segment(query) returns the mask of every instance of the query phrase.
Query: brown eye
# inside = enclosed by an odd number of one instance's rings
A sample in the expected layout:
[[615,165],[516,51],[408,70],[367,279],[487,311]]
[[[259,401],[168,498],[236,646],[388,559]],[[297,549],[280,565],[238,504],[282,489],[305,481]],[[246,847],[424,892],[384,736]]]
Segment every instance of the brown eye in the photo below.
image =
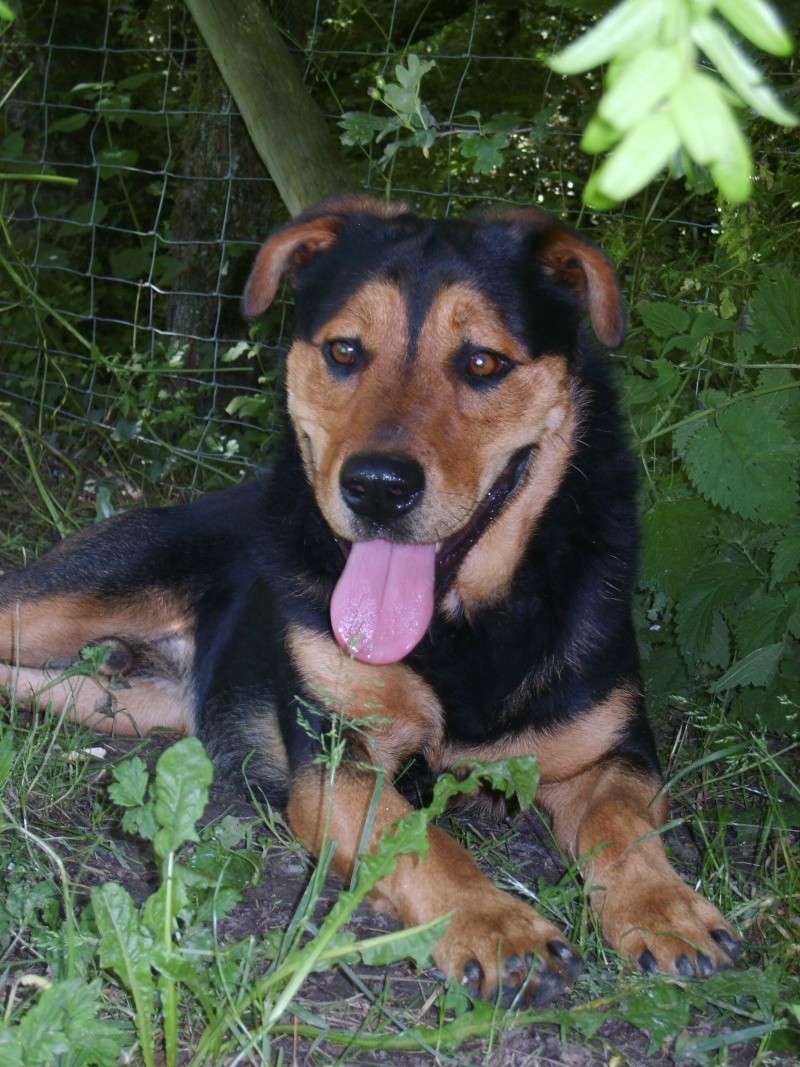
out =
[[337,339],[326,344],[327,352],[331,360],[342,367],[349,367],[354,366],[358,358],[358,347],[354,342],[343,339]]
[[491,352],[480,350],[472,353],[468,358],[466,365],[466,369],[471,376],[479,378],[486,378],[491,377],[498,373],[502,368],[503,364],[500,357]]

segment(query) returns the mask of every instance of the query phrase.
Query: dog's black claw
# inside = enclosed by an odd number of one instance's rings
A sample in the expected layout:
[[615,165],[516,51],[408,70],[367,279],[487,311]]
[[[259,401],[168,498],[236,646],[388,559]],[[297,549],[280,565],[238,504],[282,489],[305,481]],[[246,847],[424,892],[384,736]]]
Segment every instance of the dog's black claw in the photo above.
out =
[[558,940],[553,940],[547,943],[548,951],[558,960],[563,964],[570,979],[573,980],[580,974],[583,966],[583,960],[575,950],[568,944],[564,941]]
[[684,953],[675,959],[675,968],[680,975],[684,977],[691,977],[695,974],[691,961]]
[[504,960],[504,972],[505,976],[509,977],[513,976],[523,978],[527,975],[529,968],[526,964],[525,960],[520,956],[516,955],[511,955]]
[[725,929],[720,928],[712,931],[711,936],[714,940],[727,954],[734,961],[738,959],[743,949],[743,945],[741,941],[732,937]]
[[480,988],[483,976],[483,971],[479,962],[474,959],[469,959],[464,966],[462,983],[470,993],[477,996],[480,992]]
[[646,949],[641,954],[638,961],[641,969],[644,973],[657,974],[659,969],[655,958],[651,952]]
[[706,977],[713,973],[714,969],[714,965],[710,958],[702,952],[698,952],[697,957],[697,970],[702,977]]

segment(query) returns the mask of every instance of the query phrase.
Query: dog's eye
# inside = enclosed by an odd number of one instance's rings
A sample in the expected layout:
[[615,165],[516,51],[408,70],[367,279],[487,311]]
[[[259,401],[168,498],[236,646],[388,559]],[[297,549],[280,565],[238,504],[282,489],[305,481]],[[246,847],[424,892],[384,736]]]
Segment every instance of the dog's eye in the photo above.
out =
[[493,376],[499,372],[503,366],[503,362],[499,356],[492,352],[483,350],[479,350],[471,354],[467,359],[466,368],[469,374],[474,377],[481,378],[488,378]]
[[466,343],[456,359],[456,365],[466,382],[470,385],[476,387],[492,386],[498,383],[512,367],[513,363],[502,355],[491,350],[475,348]]
[[361,353],[360,346],[357,341],[345,339],[335,339],[324,344],[323,351],[329,361],[341,368],[345,369],[354,367],[358,363]]

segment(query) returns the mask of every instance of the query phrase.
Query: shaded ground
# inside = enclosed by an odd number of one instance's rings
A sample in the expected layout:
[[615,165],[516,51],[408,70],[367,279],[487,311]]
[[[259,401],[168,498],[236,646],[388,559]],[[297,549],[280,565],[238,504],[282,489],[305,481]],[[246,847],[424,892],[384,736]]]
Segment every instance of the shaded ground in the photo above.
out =
[[[556,1025],[497,1032],[491,1047],[479,1040],[452,1052],[378,1052],[347,1049],[325,1042],[285,1036],[271,1042],[273,1057],[283,1048],[286,1064],[399,1064],[405,1067],[436,1062],[501,1067],[542,1064],[584,1067],[610,1063],[668,1065],[678,1062],[668,1054],[648,1054],[649,1040],[643,1031],[619,1021],[607,1021],[586,1045],[573,1040],[562,1042]],[[394,1017],[400,1028],[416,1025],[437,1026],[437,1008],[432,1004],[442,985],[434,972],[417,973],[411,966],[396,964],[388,968],[356,966],[347,974],[340,968],[310,975],[296,1000],[304,1009],[335,1022],[336,1029],[358,1031],[369,1017],[371,1001],[384,1001],[382,1028]],[[204,822],[216,822],[228,814],[253,823],[255,839],[266,854],[260,881],[246,892],[243,901],[220,923],[217,934],[223,944],[263,936],[268,930],[285,929],[308,879],[310,865],[300,850],[285,846],[269,831],[241,793],[222,782],[214,784]],[[551,845],[546,827],[534,813],[521,816],[513,823],[497,824],[471,813],[461,813],[453,829],[468,841],[485,869],[505,888],[519,887],[542,894],[562,883],[567,867]],[[79,895],[78,911],[90,886],[106,881],[120,882],[139,903],[157,887],[157,873],[149,846],[120,832],[67,864]],[[566,1008],[574,999],[584,1002],[602,993],[603,964],[591,956],[574,992],[558,1002]],[[369,937],[396,928],[390,919],[362,907],[350,927],[358,937]],[[673,852],[684,865],[683,873],[691,875],[699,856],[688,834],[672,835]],[[91,801],[88,793],[79,795],[80,810],[63,810],[63,820],[91,823]],[[752,1063],[754,1043],[729,1050],[725,1062],[736,1066]],[[130,743],[102,740],[107,760],[116,760],[131,752]],[[319,901],[317,919],[323,915],[335,899],[339,885],[330,879]],[[136,749],[152,765],[168,742],[158,739]],[[693,1038],[711,1034],[715,1030],[700,1017],[690,1031]],[[793,1057],[775,1057],[775,1062],[794,1062]],[[100,777],[107,777],[98,763]]]

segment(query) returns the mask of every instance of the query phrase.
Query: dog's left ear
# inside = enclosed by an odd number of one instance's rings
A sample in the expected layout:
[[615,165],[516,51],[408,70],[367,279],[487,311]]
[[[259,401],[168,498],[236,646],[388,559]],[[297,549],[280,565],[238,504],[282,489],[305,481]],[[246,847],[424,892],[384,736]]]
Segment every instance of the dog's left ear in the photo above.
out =
[[542,232],[537,251],[539,259],[546,273],[574,292],[581,306],[588,312],[596,336],[603,345],[611,348],[619,346],[624,336],[624,317],[621,294],[614,268],[602,251],[570,230],[556,225]]
[[409,213],[409,207],[403,202],[387,203],[361,194],[344,194],[326,199],[275,232],[265,243],[258,252],[242,297],[242,309],[245,317],[253,318],[263,313],[274,300],[283,276],[288,273],[295,273],[314,257],[325,252],[335,244],[345,224],[360,215],[387,221]]
[[281,228],[268,239],[258,252],[242,296],[242,310],[245,318],[253,318],[263,313],[273,302],[283,276],[290,270],[297,270],[310,259],[331,247],[337,239],[343,220],[335,215],[326,213],[318,216],[305,216]]

